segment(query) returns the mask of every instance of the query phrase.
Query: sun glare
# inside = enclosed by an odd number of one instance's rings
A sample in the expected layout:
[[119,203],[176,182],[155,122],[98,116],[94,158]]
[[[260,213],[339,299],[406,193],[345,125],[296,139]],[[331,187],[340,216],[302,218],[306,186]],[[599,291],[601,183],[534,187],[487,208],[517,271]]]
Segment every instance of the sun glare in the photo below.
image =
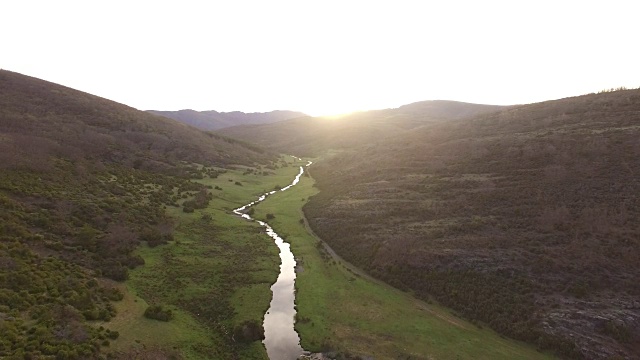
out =
[[347,112],[349,113],[345,113],[333,115],[320,116],[324,119],[331,120],[339,120],[356,112]]
[[[350,106],[347,104],[340,104],[320,103],[313,106],[307,106],[303,109],[301,111],[305,112],[310,115],[316,117],[320,117],[329,119],[337,119],[356,112],[362,111],[364,109],[358,109],[354,106]],[[371,110],[370,108],[365,110]]]
[[355,113],[360,112],[358,111],[349,111],[351,112],[331,113],[327,113],[319,115],[313,115],[315,116],[323,119],[332,120],[338,120]]

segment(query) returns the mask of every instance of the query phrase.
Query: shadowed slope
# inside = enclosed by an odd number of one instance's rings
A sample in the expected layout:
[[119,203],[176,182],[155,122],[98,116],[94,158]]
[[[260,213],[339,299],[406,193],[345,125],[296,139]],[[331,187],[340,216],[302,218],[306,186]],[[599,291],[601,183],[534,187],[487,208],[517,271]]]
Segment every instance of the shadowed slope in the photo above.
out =
[[240,142],[204,132],[172,120],[146,113],[105,99],[52,83],[3,70],[0,74],[0,130],[4,139],[0,145],[0,162],[5,166],[21,165],[25,156],[31,161],[47,163],[47,155],[89,159],[117,163],[145,168],[166,168],[179,161],[199,162],[209,164],[251,163],[266,157],[262,150],[249,146],[243,146]]
[[605,359],[615,354],[629,357],[640,356],[640,322],[639,285],[640,219],[640,90],[633,90],[584,96],[515,107],[463,121],[441,122],[416,129],[404,136],[340,153],[310,169],[321,191],[304,209],[314,230],[342,256],[398,288],[414,291],[419,297],[434,298],[471,319],[484,323],[504,334],[552,348],[567,357]]

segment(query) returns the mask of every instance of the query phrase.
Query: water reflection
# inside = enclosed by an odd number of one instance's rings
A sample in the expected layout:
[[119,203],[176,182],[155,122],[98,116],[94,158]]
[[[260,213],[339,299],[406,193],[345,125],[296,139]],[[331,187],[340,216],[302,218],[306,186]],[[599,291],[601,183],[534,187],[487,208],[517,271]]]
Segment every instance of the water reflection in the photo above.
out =
[[[265,337],[263,341],[270,359],[275,360],[288,360],[298,359],[304,352],[301,346],[299,337],[294,328],[296,310],[295,309],[295,290],[294,286],[296,275],[295,270],[296,262],[293,254],[290,249],[290,244],[286,243],[268,224],[262,221],[256,221],[265,228],[267,233],[279,248],[281,261],[280,268],[280,273],[276,281],[271,288],[273,295],[269,310],[265,315],[263,324],[265,332]],[[264,200],[269,196],[274,194],[278,191],[272,191],[262,195],[255,201],[234,210],[234,213],[248,220],[255,220],[243,211]],[[305,169],[301,166],[299,172],[291,184],[279,190],[284,192],[298,183]],[[306,166],[312,165],[311,160]]]

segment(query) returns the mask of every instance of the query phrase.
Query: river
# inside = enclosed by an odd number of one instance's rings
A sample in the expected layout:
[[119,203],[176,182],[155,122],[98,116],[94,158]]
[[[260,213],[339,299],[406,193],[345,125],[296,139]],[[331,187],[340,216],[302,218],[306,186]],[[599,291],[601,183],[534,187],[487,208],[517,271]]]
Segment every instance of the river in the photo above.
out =
[[[234,213],[248,220],[257,222],[266,229],[266,233],[273,239],[280,251],[280,273],[276,281],[271,288],[273,296],[268,310],[265,315],[263,325],[265,333],[264,343],[270,360],[295,360],[305,353],[300,344],[299,336],[295,330],[295,290],[294,286],[296,275],[295,271],[296,263],[294,256],[290,248],[290,244],[286,243],[271,227],[268,223],[254,219],[244,212],[252,206],[264,200],[278,191],[271,191],[262,195],[256,200],[232,211]],[[297,184],[304,172],[304,167],[300,166],[300,171],[294,179],[291,184],[279,190],[286,191]],[[310,166],[313,162],[309,161],[306,166]]]

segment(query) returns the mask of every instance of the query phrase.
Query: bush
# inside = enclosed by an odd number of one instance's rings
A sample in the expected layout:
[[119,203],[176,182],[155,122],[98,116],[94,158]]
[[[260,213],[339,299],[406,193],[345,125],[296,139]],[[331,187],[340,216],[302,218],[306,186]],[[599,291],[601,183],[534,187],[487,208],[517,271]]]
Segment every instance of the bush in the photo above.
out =
[[234,328],[234,337],[235,341],[240,342],[251,342],[265,339],[263,326],[259,322],[255,320],[247,320],[242,323]]
[[113,280],[121,282],[128,280],[128,268],[123,266],[118,263],[111,263],[109,264],[105,264],[102,268],[102,275]]
[[107,329],[106,333],[107,337],[113,340],[117,339],[119,336],[119,332],[117,331],[111,331]]
[[172,319],[173,315],[171,310],[167,309],[165,310],[162,305],[151,305],[145,310],[144,316],[147,318],[166,322]]
[[271,213],[269,213],[266,215],[266,219],[270,220],[275,218],[275,215]]
[[183,212],[188,213],[192,213],[194,212],[194,208],[189,206],[185,206],[184,205]]
[[[140,240],[145,241],[146,241],[149,246],[153,247],[166,243],[166,240],[165,242],[161,233],[158,229],[152,228],[146,228],[140,235]],[[142,264],[144,263],[143,261]]]
[[124,294],[118,289],[114,287],[110,288],[103,288],[103,294],[111,301],[119,301],[123,299],[124,298]]

